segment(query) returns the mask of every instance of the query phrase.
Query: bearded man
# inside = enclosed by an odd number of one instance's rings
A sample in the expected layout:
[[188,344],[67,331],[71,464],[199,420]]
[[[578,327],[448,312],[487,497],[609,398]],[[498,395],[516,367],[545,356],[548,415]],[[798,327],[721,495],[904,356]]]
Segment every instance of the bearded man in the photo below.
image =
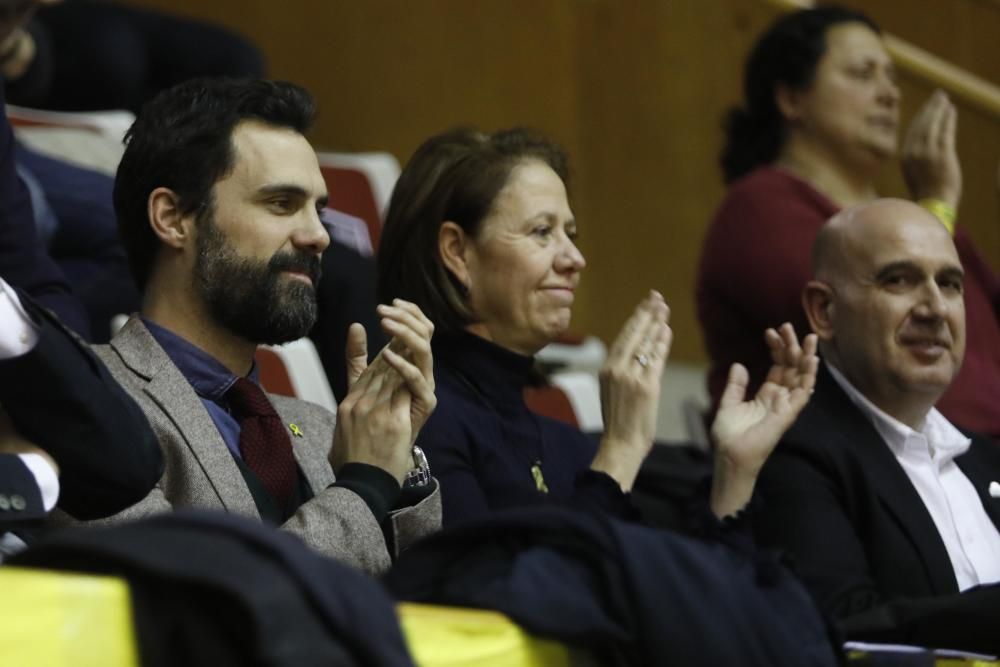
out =
[[261,518],[294,533],[322,553],[375,573],[388,569],[393,552],[440,526],[440,503],[435,481],[400,490],[413,461],[412,443],[435,404],[430,344],[432,325],[414,305],[403,302],[380,308],[381,324],[392,341],[368,367],[365,329],[352,324],[347,345],[350,391],[335,415],[309,402],[262,393],[253,359],[258,344],[280,344],[306,335],[315,320],[320,257],[330,240],[318,216],[326,201],[326,189],[314,151],[304,136],[313,118],[313,101],[302,88],[281,82],[207,79],[187,82],[166,91],[147,104],[126,136],[126,149],[116,177],[114,201],[132,272],[143,294],[142,308],[99,353],[117,378],[144,408],[164,451],[168,466],[155,491],[114,519],[127,519],[180,507],[206,507]]

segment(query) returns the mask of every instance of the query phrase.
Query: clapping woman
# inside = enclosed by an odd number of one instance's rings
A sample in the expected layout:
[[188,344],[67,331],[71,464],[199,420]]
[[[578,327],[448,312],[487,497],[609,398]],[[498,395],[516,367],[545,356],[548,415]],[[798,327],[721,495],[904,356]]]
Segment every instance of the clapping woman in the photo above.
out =
[[[445,526],[510,506],[559,501],[627,516],[631,512],[627,495],[653,442],[662,373],[670,347],[669,309],[660,294],[652,292],[642,299],[612,345],[600,378],[605,431],[597,446],[573,427],[531,413],[522,396],[532,369],[532,356],[567,330],[585,261],[575,242],[580,227],[570,208],[566,187],[568,171],[565,155],[549,140],[518,128],[490,134],[461,128],[430,138],[418,149],[401,174],[393,194],[378,254],[378,292],[384,304],[397,297],[417,304],[436,326],[433,343],[438,405],[418,439],[441,486]],[[711,508],[720,516],[739,510],[749,498],[759,466],[809,397],[817,366],[813,336],[801,348],[790,326],[766,335],[775,363],[771,378],[753,400],[743,402],[747,373],[739,364],[732,369],[725,407],[713,428],[718,452]]]

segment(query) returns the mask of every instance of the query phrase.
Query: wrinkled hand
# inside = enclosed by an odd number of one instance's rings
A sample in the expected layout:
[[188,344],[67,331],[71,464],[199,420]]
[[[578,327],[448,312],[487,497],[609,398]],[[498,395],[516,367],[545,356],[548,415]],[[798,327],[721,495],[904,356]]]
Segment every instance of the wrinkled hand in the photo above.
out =
[[630,489],[639,467],[651,448],[656,425],[662,377],[672,339],[672,332],[668,324],[670,311],[659,292],[652,291],[637,307],[610,348],[608,357],[600,372],[601,401],[605,430],[600,447],[591,467],[611,475],[626,490]]
[[436,406],[433,361],[430,342],[434,326],[414,304],[396,299],[391,306],[378,306],[382,328],[392,339],[368,366],[367,361],[367,340],[363,327],[355,322],[349,330],[346,353],[349,393],[338,407],[338,423],[330,458],[335,471],[346,462],[363,462],[381,467],[401,481],[412,465],[411,449],[419,432]]
[[764,383],[752,400],[744,400],[748,381],[748,373],[742,365],[736,364],[731,368],[727,385],[722,394],[719,408],[711,430],[716,449],[715,458],[715,476],[712,489],[712,509],[721,517],[736,511],[749,501],[760,469],[781,438],[807,403],[815,384],[818,362],[816,354],[817,340],[815,334],[808,334],[800,346],[792,325],[785,322],[778,331],[767,329],[765,338],[771,352],[773,364]]
[[945,92],[938,90],[928,100],[913,119],[904,139],[901,155],[901,162],[904,178],[913,199],[936,198],[944,201],[957,209],[962,194],[962,174],[956,146],[957,110]]
[[747,370],[741,364],[734,364],[730,371],[727,385],[720,399],[720,406],[711,429],[717,452],[725,455],[742,467],[759,469],[773,448],[807,402],[815,383],[818,361],[816,354],[817,340],[815,334],[807,335],[801,348],[791,324],[786,323],[777,331],[769,328],[764,335],[771,352],[773,364],[764,383],[753,399],[744,401],[748,380]]

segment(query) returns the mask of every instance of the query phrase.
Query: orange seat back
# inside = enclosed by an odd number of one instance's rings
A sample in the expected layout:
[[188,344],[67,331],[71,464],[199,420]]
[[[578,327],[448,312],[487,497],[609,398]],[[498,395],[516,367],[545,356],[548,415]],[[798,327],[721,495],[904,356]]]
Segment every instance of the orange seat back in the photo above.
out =
[[328,205],[332,208],[364,220],[367,226],[373,249],[377,250],[381,229],[381,222],[374,193],[367,175],[356,169],[322,165],[321,170],[328,189],[329,199]]
[[546,386],[542,387],[530,387],[525,389],[524,396],[528,408],[535,413],[561,421],[578,428],[579,424],[571,402],[563,390],[555,386]]
[[283,360],[273,351],[263,347],[258,347],[255,356],[259,372],[260,384],[267,392],[292,397],[296,397],[289,372]]

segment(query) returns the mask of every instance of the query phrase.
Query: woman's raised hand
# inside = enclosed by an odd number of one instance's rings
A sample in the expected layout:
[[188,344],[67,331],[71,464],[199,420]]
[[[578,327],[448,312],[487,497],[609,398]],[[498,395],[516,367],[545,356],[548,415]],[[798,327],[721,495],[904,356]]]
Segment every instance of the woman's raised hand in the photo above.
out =
[[800,346],[792,324],[785,323],[778,330],[768,329],[764,335],[771,352],[773,364],[764,383],[752,400],[744,400],[748,381],[747,370],[740,364],[733,364],[711,431],[715,447],[715,473],[712,484],[711,505],[716,515],[722,517],[741,509],[750,499],[760,469],[781,438],[807,403],[815,384],[818,362],[816,354],[817,338],[815,334],[808,334]]
[[670,311],[661,294],[652,290],[636,308],[611,347],[606,361],[600,372],[601,401],[605,430],[600,448],[590,468],[610,474],[626,492],[631,488],[639,468],[651,448],[655,431],[663,370],[668,356],[673,334],[668,324]]
[[905,136],[900,156],[904,178],[914,200],[929,198],[940,199],[954,208],[958,207],[962,190],[962,174],[956,146],[957,110],[945,92],[938,90],[927,101],[912,120]]

